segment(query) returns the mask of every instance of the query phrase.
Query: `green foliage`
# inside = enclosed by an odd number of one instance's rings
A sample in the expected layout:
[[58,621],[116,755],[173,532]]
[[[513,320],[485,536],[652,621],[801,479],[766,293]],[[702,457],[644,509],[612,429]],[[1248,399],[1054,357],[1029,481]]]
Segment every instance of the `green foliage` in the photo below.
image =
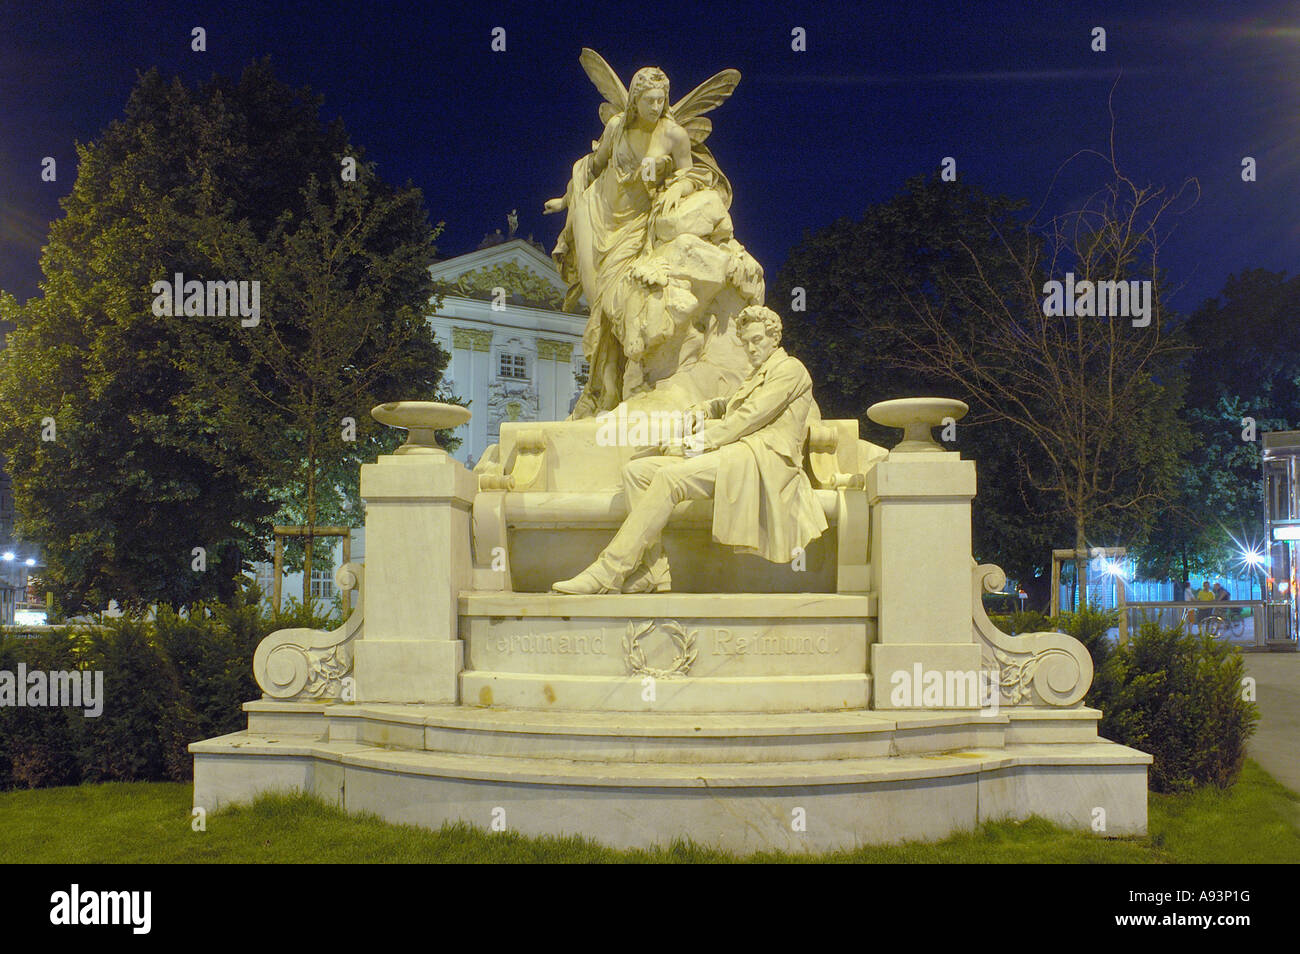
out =
[[[61,708],[0,706],[0,789],[13,787],[30,788],[74,784],[80,780],[77,754],[80,744],[82,712]],[[17,674],[19,663],[25,663],[29,671],[73,670],[79,667],[72,637],[67,631],[59,630],[35,636],[25,636],[6,633],[0,636],[0,670]]]
[[83,719],[81,774],[84,781],[179,780],[190,777],[191,763],[186,747],[198,734],[195,716],[182,691],[177,672],[160,646],[154,641],[152,627],[139,619],[123,617],[83,629],[79,635],[85,646],[84,661],[87,668],[104,672],[104,708],[99,717]]
[[1206,785],[1225,788],[1235,783],[1244,761],[1246,743],[1259,716],[1256,706],[1242,698],[1242,682],[1245,672],[1240,650],[1223,640],[1186,633],[1181,627],[1163,628],[1155,622],[1145,622],[1125,645],[1117,645],[1108,632],[1118,625],[1118,611],[1083,607],[1079,612],[1062,614],[1056,619],[1057,628],[1084,643],[1094,662],[1095,676],[1085,704],[1102,710],[1101,735],[1154,755],[1149,777],[1152,791],[1179,792]]
[[[978,463],[981,492],[974,509],[974,545],[980,559],[1000,563],[1042,606],[1050,550],[1065,543],[1084,548],[1091,542],[1135,546],[1146,540],[1160,504],[1173,496],[1189,438],[1179,414],[1183,388],[1176,361],[1181,345],[1162,328],[1161,276],[1155,263],[1159,219],[1173,200],[1160,190],[1141,188],[1112,166],[1114,177],[1072,211],[1044,223],[1030,223],[1019,213],[1024,204],[931,176],[910,179],[903,195],[868,211],[860,221],[842,220],[802,242],[773,286],[772,300],[783,303],[802,287],[808,307],[787,317],[789,348],[807,362],[826,416],[858,416],[876,400],[921,394],[958,398],[972,405],[972,415],[957,426],[957,448]],[[1061,277],[1067,267],[1094,280],[1147,279],[1156,285],[1150,331],[1136,332],[1126,318],[1050,315],[1043,307],[1044,279]],[[896,438],[864,424],[863,435],[878,444]]]
[[261,696],[252,675],[252,657],[259,642],[274,630],[299,627],[326,629],[337,626],[338,618],[317,614],[290,599],[279,613],[261,605],[257,587],[248,585],[228,604],[207,602],[179,612],[166,605],[157,608],[154,622],[129,616],[49,632],[35,637],[0,634],[0,670],[16,672],[20,661],[30,670],[99,670],[103,672],[102,714],[87,718],[82,708],[0,706],[0,788],[75,784],[81,781],[186,779],[193,766],[186,746],[191,742],[237,731],[247,726],[241,704]]
[[[945,183],[933,175],[913,177],[894,199],[868,208],[858,220],[845,218],[802,239],[774,281],[768,297],[783,312],[783,345],[807,365],[824,418],[858,418],[862,438],[887,447],[897,442],[898,433],[869,421],[865,410],[876,401],[908,396],[938,396],[970,401],[969,389],[905,366],[898,358],[911,349],[898,329],[915,324],[907,299],[922,297],[947,310],[957,327],[979,320],[977,314],[951,294],[951,285],[975,277],[971,250],[1000,286],[1009,281],[1016,264],[999,236],[1024,232],[1023,201],[991,195],[963,182]],[[954,448],[977,463],[981,490],[973,505],[973,547],[982,562],[995,562],[1028,589],[1033,604],[1045,603],[1049,551],[1074,537],[1070,520],[1026,478],[1030,467],[1042,468],[1042,451],[1008,425],[976,416],[959,423]],[[782,307],[797,286],[806,290],[806,311],[792,311]]]
[[115,783],[38,791],[0,792],[0,863],[82,864],[99,863],[539,863],[960,863],[1152,863],[1294,863],[1300,856],[1300,797],[1284,788],[1253,762],[1247,762],[1239,782],[1229,790],[1211,788],[1180,795],[1151,794],[1147,837],[1103,838],[1086,831],[1066,831],[1041,819],[990,822],[940,841],[868,846],[836,853],[759,853],[741,857],[687,841],[649,850],[618,851],[579,837],[527,838],[515,832],[490,832],[460,824],[429,830],[383,822],[369,814],[350,813],[306,795],[265,794],[252,803],[208,815],[207,831],[198,836],[176,819],[187,817],[194,798],[191,785],[174,783]]
[[342,610],[342,600],[341,595],[334,602],[329,612],[324,613],[316,611],[313,604],[304,604],[293,597],[287,598],[279,610],[267,604],[262,607],[263,615],[261,619],[263,636],[277,630],[287,628],[302,628],[329,629],[337,626],[346,615]]
[[1243,698],[1242,680],[1245,674],[1240,649],[1207,635],[1195,636],[1178,627],[1165,629],[1154,623],[1145,623],[1126,645],[1116,647],[1100,667],[1089,703],[1103,708],[1104,717],[1098,729],[1106,737],[1154,755],[1149,777],[1150,788],[1159,792],[1181,792],[1200,786],[1230,787],[1237,779],[1245,758],[1245,747],[1259,717],[1257,706]]
[[[1258,544],[1264,539],[1260,447],[1263,432],[1300,429],[1300,343],[1294,333],[1295,316],[1300,309],[1300,277],[1256,269],[1229,277],[1220,296],[1206,301],[1187,320],[1182,331],[1196,350],[1187,361],[1187,407],[1185,415],[1196,440],[1180,479],[1179,496],[1163,510],[1152,542],[1138,553],[1142,573],[1175,579],[1222,571],[1235,563],[1238,545]],[[1254,424],[1255,439],[1250,441],[1248,417]]]
[[[1078,611],[1060,613],[1045,629],[1054,628],[1079,640],[1087,649],[1093,661],[1095,672],[1099,672],[1113,653],[1114,645],[1108,632],[1119,625],[1119,611],[1114,609],[1108,610],[1092,607],[1085,603]],[[1098,684],[1095,678],[1087,704],[1092,705],[1097,704]]]
[[[0,293],[0,319],[15,326],[0,357],[0,443],[8,456],[21,535],[43,545],[49,565],[42,575],[66,613],[103,607],[113,598],[126,607],[232,598],[239,572],[251,560],[264,559],[272,521],[332,522],[356,515],[355,487],[336,479],[397,435],[381,435],[368,410],[383,400],[433,398],[446,360],[427,327],[434,236],[418,189],[385,186],[339,122],[322,123],[318,96],[283,85],[261,61],[236,80],[218,77],[194,89],[152,71],[140,77],[124,112],[96,141],[78,146],[78,177],[44,250],[42,296],[23,305]],[[261,323],[244,328],[237,317],[154,316],[152,284],[180,273],[188,280],[260,281]],[[357,158],[357,180],[345,183],[339,174],[343,157]],[[206,549],[206,571],[192,570],[192,549]],[[344,417],[355,419],[357,441],[343,438]],[[41,440],[45,418],[54,418],[56,439]]]
[[214,424],[223,438],[223,455],[236,451],[250,478],[280,490],[281,519],[305,526],[360,520],[360,497],[348,496],[342,474],[354,474],[376,450],[390,450],[398,436],[372,419],[369,409],[388,400],[440,400],[439,381],[447,357],[438,349],[426,317],[434,287],[427,269],[435,251],[420,191],[387,188],[374,174],[371,164],[358,164],[356,181],[342,181],[338,175],[308,176],[294,209],[281,215],[266,235],[258,235],[245,221],[219,222],[211,260],[221,275],[258,275],[263,283],[261,325],[247,329],[225,319],[181,320],[182,366],[196,381],[185,410],[195,430]]
[[1010,614],[989,617],[991,621],[1001,630],[1011,635],[1017,635],[1034,632],[1049,632],[1053,630],[1053,621],[1040,612],[1032,610],[1014,612]]
[[180,689],[194,714],[194,736],[200,739],[231,733],[246,727],[246,718],[241,708],[243,703],[260,695],[248,663],[260,637],[258,627],[238,625],[250,610],[255,614],[256,607],[225,611],[222,615],[235,616],[233,628],[206,604],[198,604],[186,618],[167,607],[160,609],[155,624],[158,642],[175,668]]

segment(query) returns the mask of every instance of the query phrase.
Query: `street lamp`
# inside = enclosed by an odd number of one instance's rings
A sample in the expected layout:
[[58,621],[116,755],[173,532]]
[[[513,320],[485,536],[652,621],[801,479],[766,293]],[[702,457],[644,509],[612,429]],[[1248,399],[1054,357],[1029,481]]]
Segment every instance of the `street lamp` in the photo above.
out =
[[[1261,570],[1267,562],[1267,555],[1260,548],[1241,549],[1240,556],[1242,565],[1249,570],[1252,589],[1255,581],[1255,572]],[[1261,583],[1261,597],[1262,595],[1263,587]]]

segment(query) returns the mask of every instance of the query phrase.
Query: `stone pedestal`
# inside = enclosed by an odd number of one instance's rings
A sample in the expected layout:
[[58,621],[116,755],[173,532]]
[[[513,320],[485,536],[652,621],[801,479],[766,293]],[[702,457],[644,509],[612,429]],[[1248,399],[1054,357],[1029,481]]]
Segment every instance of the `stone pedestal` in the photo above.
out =
[[[729,579],[720,560],[680,558],[709,545],[712,511],[703,500],[678,505],[666,544],[674,563],[674,593],[567,595],[521,591],[519,584],[558,578],[579,531],[603,546],[626,515],[621,491],[611,488],[619,447],[581,450],[590,430],[538,424],[526,435],[505,424],[499,466],[476,477],[434,445],[433,432],[465,418],[464,409],[415,401],[380,406],[376,419],[411,430],[406,446],[362,470],[361,491],[367,503],[367,564],[339,568],[340,587],[363,591],[355,612],[333,632],[292,628],[271,633],[258,647],[253,670],[266,697],[247,705],[248,730],[194,744],[194,805],[211,810],[273,790],[304,790],[351,810],[436,828],[449,821],[496,827],[503,811],[509,829],[528,835],[582,835],[618,847],[645,847],[684,837],[737,852],[850,850],[865,843],[941,837],[992,819],[1040,816],[1086,831],[1104,809],[1108,836],[1145,833],[1147,755],[1097,737],[1098,711],[1081,705],[1094,676],[1092,660],[1083,644],[1061,633],[1002,634],[986,615],[980,595],[1004,587],[1002,571],[971,558],[971,501],[976,489],[974,465],[930,440],[927,430],[966,411],[959,401],[921,398],[874,404],[871,419],[905,429],[905,440],[887,456],[856,438],[856,422],[830,422],[808,440],[816,497],[833,529],[826,579],[801,592],[777,592],[768,578],[744,571]],[[809,820],[805,831],[789,824],[796,809]]]
[[[975,673],[981,668],[981,651],[974,638],[971,617],[971,502],[976,490],[975,465],[953,452],[893,452],[867,474],[866,488],[871,510],[871,561],[874,588],[879,600],[878,633],[871,659],[877,709],[900,708],[891,702],[891,688],[904,672],[910,682],[916,682],[916,665],[920,664],[922,676],[937,671],[947,682],[949,673]],[[944,708],[978,708],[977,700],[948,700]],[[919,700],[905,707],[920,706]]]
[[385,456],[361,469],[361,495],[366,503],[367,566],[365,630],[356,645],[354,670],[357,702],[456,703],[465,650],[458,636],[458,593],[471,586],[471,509],[476,487],[474,475],[450,456],[440,453]]

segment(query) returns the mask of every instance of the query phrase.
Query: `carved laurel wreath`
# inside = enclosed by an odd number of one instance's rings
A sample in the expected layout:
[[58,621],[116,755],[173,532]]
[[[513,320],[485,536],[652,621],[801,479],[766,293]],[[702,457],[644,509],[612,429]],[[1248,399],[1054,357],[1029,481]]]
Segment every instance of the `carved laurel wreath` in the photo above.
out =
[[[630,674],[657,678],[669,678],[686,675],[697,656],[694,631],[687,631],[679,622],[671,621],[661,624],[653,619],[640,624],[629,621],[623,645]],[[654,631],[658,627],[672,639],[677,650],[671,667],[664,669],[653,668],[647,665],[647,658],[640,644],[641,638]]]

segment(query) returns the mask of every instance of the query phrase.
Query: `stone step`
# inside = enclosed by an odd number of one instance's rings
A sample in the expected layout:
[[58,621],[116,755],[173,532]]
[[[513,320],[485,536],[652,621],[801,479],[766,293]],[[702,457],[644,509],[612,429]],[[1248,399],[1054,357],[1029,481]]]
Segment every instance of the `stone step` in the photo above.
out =
[[629,713],[581,713],[444,706],[365,704],[304,707],[300,704],[260,702],[246,705],[251,733],[365,744],[394,749],[497,757],[648,764],[769,763],[879,758],[976,748],[992,750],[1027,743],[1095,743],[1097,710],[1006,710],[992,715],[975,711],[876,712],[867,711],[731,714]]
[[[867,844],[938,838],[989,819],[1043,816],[1068,827],[1093,830],[1101,818],[1107,835],[1134,835],[1146,832],[1146,777],[1150,756],[1105,740],[1069,741],[1096,726],[1097,710],[1011,710],[985,718],[987,728],[1001,726],[1002,746],[974,745],[942,752],[835,758],[789,757],[793,752],[824,752],[848,739],[867,742],[886,736],[938,746],[945,730],[969,731],[979,713],[810,713],[738,716],[610,715],[484,710],[450,706],[379,706],[259,702],[246,705],[253,729],[194,744],[194,804],[210,810],[249,800],[266,791],[304,790],[352,812],[373,812],[390,821],[434,828],[450,821],[533,836],[580,834],[619,848],[660,846],[684,835],[732,851],[823,851]],[[467,740],[505,754],[427,750],[400,745],[467,745]],[[387,731],[386,746],[333,736]]]
[[392,774],[538,785],[617,787],[622,789],[695,788],[800,788],[812,786],[884,783],[963,776],[1022,766],[1147,766],[1151,756],[1104,740],[1074,744],[1019,745],[1001,749],[969,749],[929,755],[888,756],[858,759],[756,763],[655,763],[604,761],[599,762],[392,749],[358,742],[301,739],[245,731],[191,744],[191,754],[208,757],[303,758]]

